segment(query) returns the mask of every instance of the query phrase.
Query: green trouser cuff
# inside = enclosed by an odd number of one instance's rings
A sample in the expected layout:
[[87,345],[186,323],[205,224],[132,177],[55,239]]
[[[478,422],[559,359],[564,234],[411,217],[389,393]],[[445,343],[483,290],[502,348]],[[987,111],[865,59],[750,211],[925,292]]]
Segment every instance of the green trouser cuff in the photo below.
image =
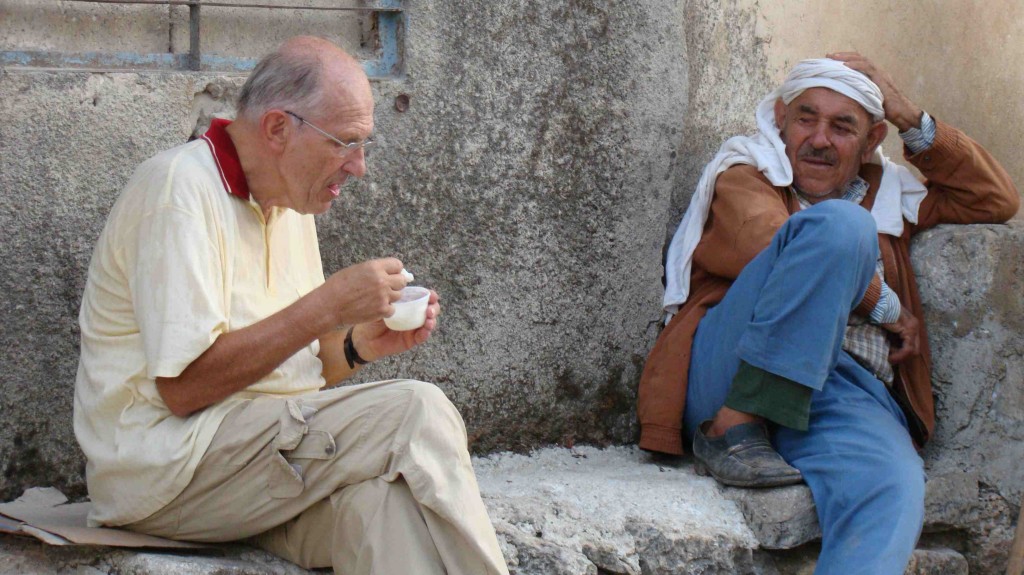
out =
[[753,366],[741,360],[739,369],[734,378],[725,402],[726,406],[735,410],[760,416],[779,425],[805,432],[808,426],[810,407],[813,390],[791,380]]

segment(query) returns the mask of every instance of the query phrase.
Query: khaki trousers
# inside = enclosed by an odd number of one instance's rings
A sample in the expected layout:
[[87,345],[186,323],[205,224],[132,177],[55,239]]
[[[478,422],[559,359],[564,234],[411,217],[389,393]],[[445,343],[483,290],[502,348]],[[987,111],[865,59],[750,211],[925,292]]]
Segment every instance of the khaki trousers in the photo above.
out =
[[186,489],[164,509],[126,528],[176,539],[216,542],[246,539],[306,568],[332,566],[337,574],[507,575],[507,569],[480,495],[469,457],[464,423],[454,406],[435,385],[411,380],[398,380],[332,389],[300,398],[265,397],[251,400],[229,412]]

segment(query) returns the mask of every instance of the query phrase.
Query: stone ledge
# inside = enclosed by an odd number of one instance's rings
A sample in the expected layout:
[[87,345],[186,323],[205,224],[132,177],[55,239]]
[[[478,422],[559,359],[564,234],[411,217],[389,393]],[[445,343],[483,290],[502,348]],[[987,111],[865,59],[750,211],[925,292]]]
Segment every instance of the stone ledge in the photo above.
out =
[[[758,490],[752,489],[721,488],[722,495],[737,505],[763,549],[790,549],[820,538],[821,534],[811,493],[805,484],[783,488]],[[939,532],[967,528],[970,516],[977,506],[979,491],[977,475],[968,473],[952,473],[930,478],[926,485],[924,532]]]
[[0,575],[306,575],[319,572],[305,570],[263,551],[242,545],[225,545],[205,554],[141,551],[82,546],[56,547],[46,545],[32,538],[0,534]]
[[[695,475],[688,459],[658,460],[634,447],[598,448],[584,447],[572,449],[547,448],[529,455],[499,454],[474,460],[480,488],[513,575],[634,575],[720,573],[762,575],[813,572],[815,545],[803,545],[820,536],[809,491],[801,486],[769,490],[724,489],[711,479]],[[30,539],[0,536],[0,575],[39,573],[73,573],[77,575],[301,575],[309,572],[262,552],[240,545],[225,546],[213,554],[140,552],[92,547],[49,547]],[[977,499],[977,479],[965,475],[934,479],[929,486],[927,529],[958,529],[971,503]],[[965,559],[952,550],[920,550],[906,574],[967,574]],[[799,547],[786,552],[771,551]]]
[[[812,572],[816,551],[778,555],[772,551],[798,548],[821,537],[812,497],[806,485],[764,490],[724,488],[711,479],[694,474],[689,458],[662,459],[653,457],[634,447],[599,449],[585,447],[574,449],[543,449],[529,456],[501,454],[475,461],[480,486],[513,573],[521,575],[615,575],[714,573],[782,574]],[[963,529],[979,499],[977,477],[961,473],[930,479],[926,495],[926,531],[936,532]],[[956,551],[942,549],[917,552],[906,574],[967,574],[966,560]]]

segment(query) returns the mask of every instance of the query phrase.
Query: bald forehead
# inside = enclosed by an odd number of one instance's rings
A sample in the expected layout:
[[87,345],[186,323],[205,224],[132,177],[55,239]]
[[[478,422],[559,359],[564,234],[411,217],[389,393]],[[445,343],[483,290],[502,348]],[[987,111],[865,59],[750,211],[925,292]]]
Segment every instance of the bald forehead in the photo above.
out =
[[365,74],[359,62],[339,47],[329,41],[322,38],[307,36],[300,36],[288,40],[278,49],[281,54],[290,56],[316,58],[325,72],[333,74],[344,80],[356,81],[361,80],[366,81]]
[[326,39],[310,36],[297,36],[286,41],[280,46],[279,51],[284,54],[312,54],[326,59],[328,58],[346,60],[358,67],[358,62],[339,47]]
[[372,93],[368,79],[360,63],[345,51],[326,39],[309,36],[301,36],[287,40],[278,50],[283,54],[315,58],[320,64],[322,72],[321,87],[332,104],[339,104],[345,107],[372,107]]

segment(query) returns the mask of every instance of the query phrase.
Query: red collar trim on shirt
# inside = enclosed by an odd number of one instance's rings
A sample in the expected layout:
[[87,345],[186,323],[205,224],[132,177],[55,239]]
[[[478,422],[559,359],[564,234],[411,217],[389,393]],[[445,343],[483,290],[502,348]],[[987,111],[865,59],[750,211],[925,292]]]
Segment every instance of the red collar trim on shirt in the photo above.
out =
[[229,193],[242,199],[249,200],[250,196],[248,185],[242,168],[240,159],[234,144],[226,130],[227,126],[231,124],[230,120],[214,118],[209,129],[202,137],[209,146],[216,162],[222,182]]

